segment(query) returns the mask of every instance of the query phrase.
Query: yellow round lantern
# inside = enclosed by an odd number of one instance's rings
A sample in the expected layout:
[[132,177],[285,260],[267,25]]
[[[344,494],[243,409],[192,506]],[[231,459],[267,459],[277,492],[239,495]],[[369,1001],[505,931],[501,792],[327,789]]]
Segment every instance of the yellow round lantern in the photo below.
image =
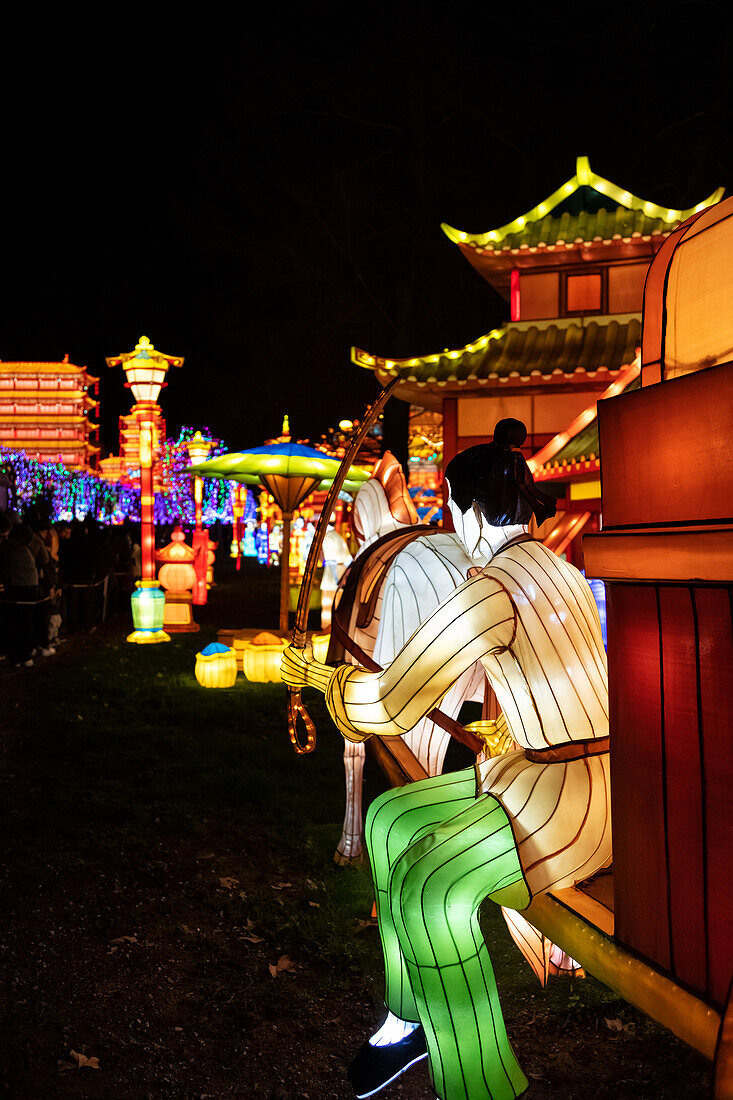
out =
[[197,680],[204,688],[232,688],[236,682],[237,670],[236,656],[234,649],[218,643],[211,643],[196,656],[195,675]]
[[[281,669],[282,654],[290,641],[268,631],[262,631],[242,646],[242,665],[245,678],[252,682],[282,682]],[[329,637],[328,633],[311,635],[315,660],[325,661],[328,649]]]

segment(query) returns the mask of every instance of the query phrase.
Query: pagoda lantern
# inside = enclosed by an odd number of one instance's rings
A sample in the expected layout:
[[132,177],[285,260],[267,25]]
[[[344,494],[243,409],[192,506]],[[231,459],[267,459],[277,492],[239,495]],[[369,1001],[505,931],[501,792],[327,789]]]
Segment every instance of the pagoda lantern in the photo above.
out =
[[196,555],[194,549],[185,542],[185,534],[179,526],[172,531],[171,542],[156,554],[157,560],[163,563],[159,571],[159,582],[166,592],[165,601],[164,625],[172,632],[193,632],[199,629],[192,616],[192,590],[196,580],[194,562]]
[[142,576],[132,597],[134,631],[127,640],[138,643],[152,643],[170,640],[162,627],[162,613],[164,597],[155,577],[153,468],[158,446],[156,423],[160,411],[157,400],[170,366],[181,366],[184,358],[166,355],[158,351],[146,336],[141,336],[134,351],[106,359],[109,367],[121,365],[125,371],[127,380],[125,385],[132,390],[135,401],[131,414],[135,419],[139,433],[141,516],[141,568]]

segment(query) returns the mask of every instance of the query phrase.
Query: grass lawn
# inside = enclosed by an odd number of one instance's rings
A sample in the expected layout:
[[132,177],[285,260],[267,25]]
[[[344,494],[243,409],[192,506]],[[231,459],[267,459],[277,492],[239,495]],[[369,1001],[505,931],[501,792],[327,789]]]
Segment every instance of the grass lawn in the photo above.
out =
[[[0,938],[3,977],[0,1096],[11,1098],[84,1097],[124,1099],[251,1097],[316,1100],[348,1098],[345,1070],[351,1055],[381,1017],[382,982],[378,934],[369,921],[372,897],[367,867],[336,868],[332,861],[343,813],[342,743],[318,697],[306,696],[320,734],[316,753],[296,758],[287,739],[282,685],[253,685],[240,678],[230,691],[204,690],[193,678],[194,655],[224,626],[274,626],[277,612],[277,574],[251,566],[237,576],[226,563],[209,605],[197,614],[203,630],[154,647],[126,645],[127,616],[118,616],[92,633],[74,637],[32,669],[0,669],[3,845]],[[709,1068],[703,1060],[595,981],[555,981],[543,992],[511,942],[498,909],[488,903],[484,917],[510,1034],[531,1084],[530,1098],[704,1097],[709,1093]],[[432,1096],[424,1063],[380,1095],[415,1100]],[[385,788],[381,775],[367,766],[365,802]],[[78,1068],[72,1051],[100,1064]]]

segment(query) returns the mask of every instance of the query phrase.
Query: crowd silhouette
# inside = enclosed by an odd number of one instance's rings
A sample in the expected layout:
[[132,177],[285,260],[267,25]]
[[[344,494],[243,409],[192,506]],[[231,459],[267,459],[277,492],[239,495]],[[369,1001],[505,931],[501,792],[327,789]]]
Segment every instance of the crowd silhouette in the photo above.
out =
[[59,643],[72,634],[93,630],[111,614],[129,605],[129,597],[140,574],[140,529],[129,522],[116,526],[103,526],[88,517],[83,521],[55,522],[37,510],[22,515],[9,511],[0,513],[0,655],[13,667],[32,667],[38,658],[53,656]]

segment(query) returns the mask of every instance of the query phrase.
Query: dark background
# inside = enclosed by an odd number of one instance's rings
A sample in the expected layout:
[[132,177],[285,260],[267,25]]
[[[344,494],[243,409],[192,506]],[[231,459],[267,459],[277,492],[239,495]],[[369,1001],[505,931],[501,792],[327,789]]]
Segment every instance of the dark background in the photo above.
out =
[[587,154],[594,170],[641,197],[668,206],[689,208],[720,186],[733,187],[730,68],[733,61],[729,5],[722,1],[621,3],[343,4],[260,5],[233,12],[199,5],[194,19],[126,8],[98,9],[100,24],[85,24],[72,14],[19,13],[26,27],[5,36],[0,71],[3,98],[1,356],[5,360],[70,358],[100,376],[102,451],[117,450],[117,416],[131,405],[120,370],[108,371],[103,357],[131,350],[143,332],[164,352],[186,356],[161,398],[170,433],[183,424],[208,425],[235,450],[276,434],[287,410],[295,436],[316,438],[343,417],[353,418],[377,389],[371,375],[348,361],[351,344],[395,358],[461,346],[507,318],[508,310],[439,229],[441,221],[478,233],[504,224],[543,199],[574,173],[576,155]]

